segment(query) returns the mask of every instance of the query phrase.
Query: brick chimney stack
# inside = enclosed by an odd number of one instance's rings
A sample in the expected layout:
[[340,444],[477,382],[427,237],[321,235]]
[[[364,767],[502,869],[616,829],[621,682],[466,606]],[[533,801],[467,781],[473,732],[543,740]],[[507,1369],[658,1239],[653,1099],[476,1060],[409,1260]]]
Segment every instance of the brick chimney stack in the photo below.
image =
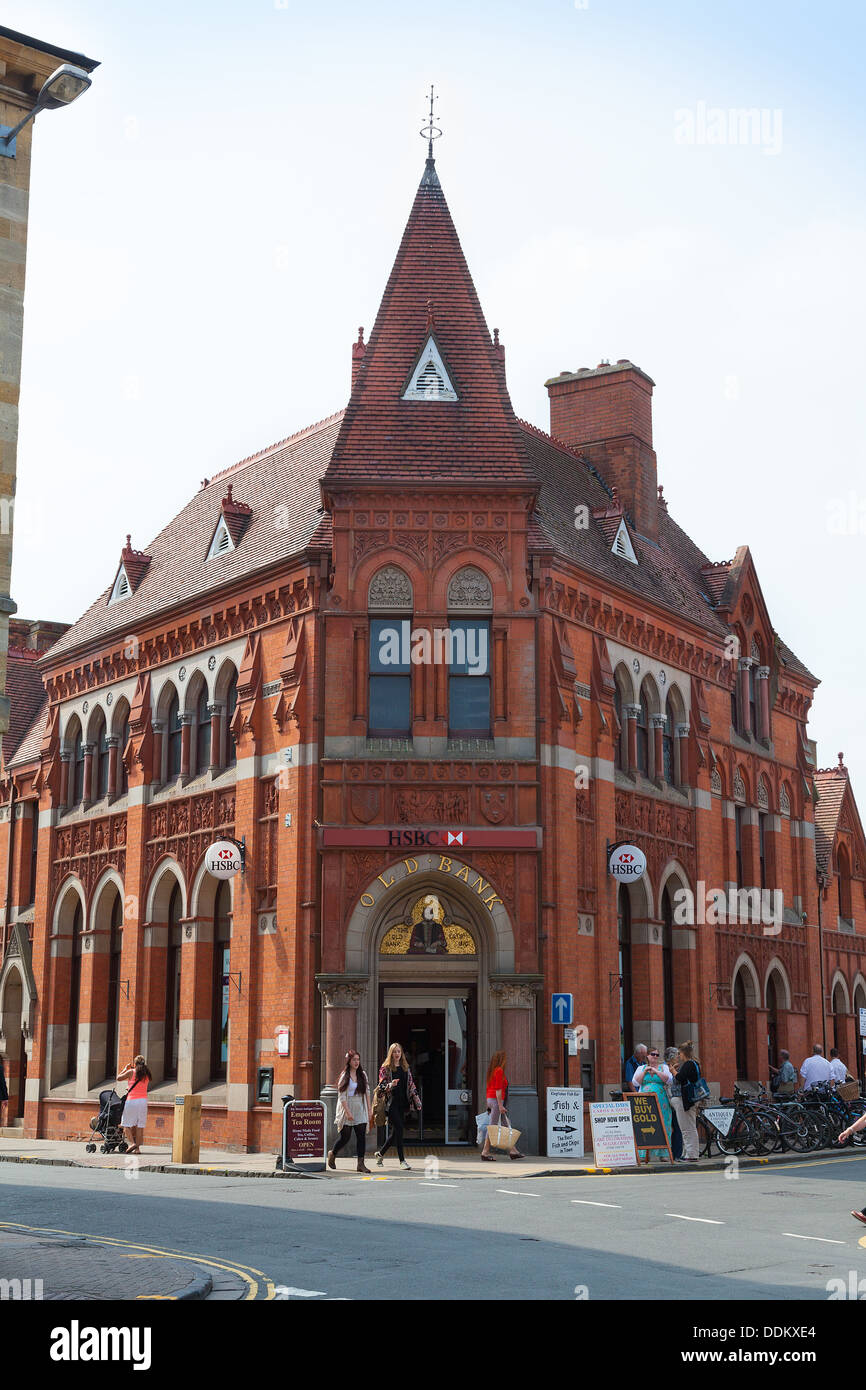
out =
[[583,368],[576,372],[564,372],[546,382],[550,400],[550,434],[579,451],[595,466],[608,484],[615,488],[638,533],[654,541],[658,538],[658,491],[656,456],[652,446],[652,380],[629,360],[621,359],[615,364],[601,363],[595,369]]

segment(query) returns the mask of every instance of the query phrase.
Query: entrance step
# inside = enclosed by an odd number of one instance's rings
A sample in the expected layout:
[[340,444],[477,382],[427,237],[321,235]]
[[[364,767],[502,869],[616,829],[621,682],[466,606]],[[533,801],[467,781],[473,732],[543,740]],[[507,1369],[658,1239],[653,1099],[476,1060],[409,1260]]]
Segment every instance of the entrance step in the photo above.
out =
[[20,1126],[14,1126],[0,1127],[0,1138],[14,1138],[19,1139],[23,1138],[23,1124]]

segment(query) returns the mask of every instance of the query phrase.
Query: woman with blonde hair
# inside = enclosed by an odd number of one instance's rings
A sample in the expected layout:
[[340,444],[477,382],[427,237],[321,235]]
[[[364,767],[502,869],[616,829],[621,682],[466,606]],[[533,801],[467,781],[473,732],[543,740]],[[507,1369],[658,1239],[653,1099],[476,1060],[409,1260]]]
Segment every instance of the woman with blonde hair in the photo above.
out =
[[696,1125],[697,1112],[695,1108],[694,1087],[701,1078],[700,1066],[694,1055],[694,1049],[691,1040],[678,1046],[678,1062],[675,1074],[679,1094],[674,1094],[671,1099],[671,1104],[678,1120],[683,1140],[683,1152],[679,1162],[697,1162],[700,1150],[700,1143]]
[[382,1167],[384,1155],[393,1143],[396,1147],[400,1168],[411,1171],[404,1154],[403,1141],[405,1118],[411,1108],[421,1111],[421,1102],[403,1050],[399,1043],[392,1043],[379,1071],[378,1092],[387,1096],[388,1135],[385,1142],[375,1155],[377,1165]]
[[131,1142],[127,1152],[131,1154],[140,1154],[146,1124],[148,1084],[153,1079],[144,1057],[140,1054],[134,1057],[133,1061],[118,1074],[117,1081],[131,1075],[132,1079],[129,1083],[121,1119],[121,1124]]
[[[489,1121],[481,1156],[481,1161],[496,1161],[490,1152],[489,1125],[499,1125],[502,1114],[508,1122],[507,1107],[508,1081],[505,1072],[506,1054],[503,1049],[492,1054],[487,1073],[486,1098]],[[512,1160],[520,1159],[525,1156],[513,1146],[509,1155]]]

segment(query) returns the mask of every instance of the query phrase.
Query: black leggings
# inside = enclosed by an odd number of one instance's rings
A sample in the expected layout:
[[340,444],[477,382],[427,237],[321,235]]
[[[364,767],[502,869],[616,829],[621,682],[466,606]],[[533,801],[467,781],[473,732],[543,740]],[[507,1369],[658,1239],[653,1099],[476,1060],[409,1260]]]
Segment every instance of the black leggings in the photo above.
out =
[[366,1135],[367,1126],[365,1122],[354,1126],[348,1125],[341,1126],[340,1136],[332,1151],[334,1157],[347,1145],[353,1130],[356,1138],[357,1156],[360,1162],[365,1157]]
[[384,1155],[391,1145],[395,1143],[399,1162],[405,1162],[403,1143],[405,1112],[392,1106],[388,1114],[388,1132],[386,1140],[379,1151],[379,1155]]

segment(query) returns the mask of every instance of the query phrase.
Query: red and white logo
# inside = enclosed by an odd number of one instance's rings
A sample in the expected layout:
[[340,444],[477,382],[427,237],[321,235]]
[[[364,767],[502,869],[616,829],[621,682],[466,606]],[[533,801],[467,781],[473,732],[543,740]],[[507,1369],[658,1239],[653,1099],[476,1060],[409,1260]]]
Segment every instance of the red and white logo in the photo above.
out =
[[464,831],[453,832],[447,831],[447,846],[456,845],[464,846]]
[[642,876],[646,869],[646,858],[639,846],[630,843],[614,847],[609,857],[609,873],[613,876],[620,879],[638,878]]

